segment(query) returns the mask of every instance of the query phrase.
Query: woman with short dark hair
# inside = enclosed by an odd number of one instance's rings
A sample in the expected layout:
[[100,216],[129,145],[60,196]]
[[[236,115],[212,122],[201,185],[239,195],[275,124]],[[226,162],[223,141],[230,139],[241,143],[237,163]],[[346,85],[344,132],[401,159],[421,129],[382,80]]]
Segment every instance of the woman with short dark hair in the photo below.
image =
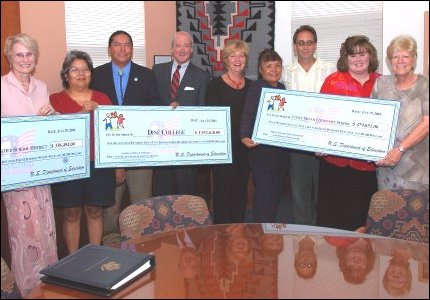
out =
[[[280,83],[283,68],[282,65],[282,59],[277,52],[271,49],[267,49],[259,54],[259,75],[260,79],[252,83],[248,92],[240,127],[240,135],[242,143],[249,149],[249,157],[252,176],[255,188],[253,198],[254,222],[271,223],[275,222],[278,205],[281,199],[287,173],[289,160],[289,152],[285,149],[278,147],[258,144],[251,139],[261,94],[263,88],[268,88],[285,90],[284,84]],[[274,105],[274,101],[268,105]]]
[[115,177],[114,170],[109,168],[94,168],[94,110],[100,105],[112,105],[108,96],[101,92],[90,89],[91,76],[93,71],[92,59],[86,52],[74,50],[66,54],[60,74],[64,91],[50,95],[51,105],[61,114],[80,113],[91,113],[90,130],[90,178],[80,179],[54,184],[52,188],[54,204],[64,209],[63,233],[69,253],[75,252],[79,248],[81,215],[83,210],[86,217],[89,242],[93,244],[101,244],[103,229],[103,207],[109,206],[114,203],[115,191]]

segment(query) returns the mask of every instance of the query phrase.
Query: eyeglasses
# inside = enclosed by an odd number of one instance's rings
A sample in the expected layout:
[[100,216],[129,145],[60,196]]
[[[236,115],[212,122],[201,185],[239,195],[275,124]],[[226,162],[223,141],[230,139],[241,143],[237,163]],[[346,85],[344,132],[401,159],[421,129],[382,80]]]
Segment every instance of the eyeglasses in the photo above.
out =
[[314,45],[315,43],[315,42],[310,40],[306,41],[301,40],[297,42],[296,43],[296,44],[302,47],[306,45],[307,46],[309,47]]
[[69,69],[69,72],[73,74],[77,74],[82,72],[83,73],[89,73],[90,71],[90,69],[88,68],[81,68],[73,67]]
[[301,269],[306,268],[310,269],[315,267],[316,266],[312,263],[299,263],[298,265]]
[[15,56],[19,59],[27,58],[31,58],[35,55],[31,52],[28,52],[24,53],[16,53]]

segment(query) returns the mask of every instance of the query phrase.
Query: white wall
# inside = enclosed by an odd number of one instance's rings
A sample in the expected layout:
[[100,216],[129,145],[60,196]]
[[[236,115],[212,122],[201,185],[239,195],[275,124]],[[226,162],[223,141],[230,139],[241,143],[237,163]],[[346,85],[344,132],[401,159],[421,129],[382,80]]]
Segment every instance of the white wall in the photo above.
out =
[[[429,10],[429,1],[408,1],[407,3],[403,1],[398,2],[394,1],[383,1],[383,29],[384,33],[383,38],[384,52],[393,38],[401,34],[408,34],[416,39],[418,48],[418,58],[416,70],[416,73],[423,73],[424,36],[424,12]],[[389,74],[389,71],[386,65],[385,59],[386,53],[384,53],[384,74]]]
[[[429,1],[409,1],[406,3],[403,1],[398,2],[394,1],[383,1],[383,38],[384,64],[383,74],[390,74],[385,62],[385,50],[392,39],[398,35],[403,34],[409,34],[416,39],[418,47],[418,57],[416,73],[423,73],[424,33],[424,12],[429,10]],[[275,50],[280,54],[284,61],[284,67],[292,62],[292,42],[291,21],[291,1],[276,1],[275,12]]]
[[275,1],[275,49],[282,58],[283,60],[283,65],[286,66],[292,63],[292,37],[293,33],[291,31],[291,19],[292,1]]

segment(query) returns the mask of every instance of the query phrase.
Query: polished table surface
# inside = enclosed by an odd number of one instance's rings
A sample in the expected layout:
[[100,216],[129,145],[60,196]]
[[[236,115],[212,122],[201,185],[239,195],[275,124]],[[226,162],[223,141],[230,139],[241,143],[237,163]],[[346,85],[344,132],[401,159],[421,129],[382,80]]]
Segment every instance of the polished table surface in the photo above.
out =
[[[149,298],[247,298],[371,298],[429,298],[429,250],[428,245],[317,227],[280,224],[231,224],[207,226],[183,230],[175,230],[149,236],[139,240],[122,242],[122,248],[140,252],[150,252],[156,254],[156,266],[152,271],[113,295],[112,298]],[[94,295],[50,284],[42,283],[30,293],[30,298],[101,298]]]

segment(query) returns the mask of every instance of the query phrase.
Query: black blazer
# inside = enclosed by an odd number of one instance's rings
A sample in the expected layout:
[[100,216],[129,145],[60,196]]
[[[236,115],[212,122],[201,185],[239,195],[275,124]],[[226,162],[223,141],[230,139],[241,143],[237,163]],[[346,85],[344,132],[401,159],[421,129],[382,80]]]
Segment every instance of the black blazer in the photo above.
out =
[[[209,73],[199,68],[190,62],[181,81],[174,101],[178,101],[181,106],[201,106],[205,104],[206,91],[210,78]],[[159,101],[156,105],[168,105],[173,101],[170,99],[171,73],[173,62],[168,62],[166,63],[158,64],[154,65],[153,70],[157,81]]]
[[[157,88],[155,78],[152,70],[131,62],[130,73],[123,101],[123,105],[140,106],[151,105],[151,103],[155,102],[157,98]],[[94,69],[92,76],[91,88],[106,93],[109,97],[114,105],[118,105],[118,102],[113,79],[112,66],[112,62],[109,62]]]

